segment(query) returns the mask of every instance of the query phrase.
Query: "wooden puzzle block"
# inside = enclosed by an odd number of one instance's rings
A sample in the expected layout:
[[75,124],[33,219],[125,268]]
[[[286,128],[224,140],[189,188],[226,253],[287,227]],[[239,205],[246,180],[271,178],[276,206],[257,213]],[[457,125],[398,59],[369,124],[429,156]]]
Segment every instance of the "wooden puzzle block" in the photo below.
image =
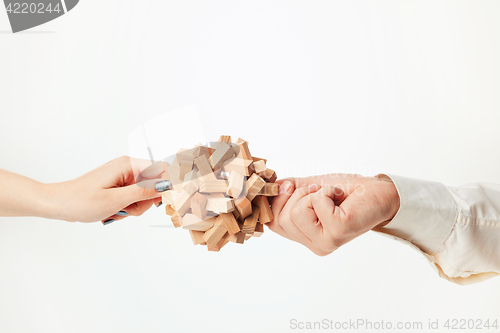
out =
[[204,232],[202,231],[193,230],[189,230],[189,232],[190,234],[194,245],[198,245],[198,244],[202,245],[206,245],[206,243],[203,238]]
[[174,191],[164,191],[166,192],[162,192],[161,197],[162,195],[162,202],[168,205],[173,205],[174,201],[173,195]]
[[257,223],[256,228],[255,226],[255,230],[252,236],[255,237],[260,237],[264,232],[264,225],[260,223]]
[[269,202],[267,198],[267,197],[259,195],[254,199],[253,203],[257,206],[258,206],[260,211],[259,215],[259,219],[260,223],[264,224],[269,222],[273,220],[274,218]]
[[174,202],[173,206],[180,216],[183,216],[187,211],[190,207],[190,200],[192,196],[193,195],[183,190],[177,197]]
[[246,234],[253,234],[255,230],[256,226],[258,222],[259,212],[259,207],[253,207],[253,210],[251,215],[244,220],[244,223],[242,228],[241,231]]
[[253,166],[256,173],[264,172],[267,169],[266,164],[263,160],[259,160],[255,162],[253,162]]
[[240,196],[239,198],[235,200],[235,206],[240,216],[239,219],[244,219],[252,213],[252,207],[251,202],[246,198],[248,197]]
[[240,138],[236,142],[239,148],[239,152],[238,157],[248,160],[253,160],[248,147],[248,142]]
[[176,159],[175,159],[170,166],[166,167],[168,180],[170,181],[172,186],[175,191],[180,192],[182,188],[182,182],[180,176],[180,166]]
[[224,142],[220,142],[218,145],[217,149],[215,151],[210,157],[209,161],[211,166],[213,170],[219,169],[222,167],[223,163],[229,159],[234,156],[234,151],[230,145]]
[[245,181],[245,177],[237,171],[233,170],[230,174],[228,188],[226,194],[234,198],[238,198],[242,193],[245,187],[246,182]]
[[208,210],[213,212],[224,213],[228,213],[233,211],[234,209],[234,200],[230,198],[224,198],[226,197],[218,198],[213,198],[211,197],[207,199],[206,208]]
[[259,193],[258,195],[269,196],[277,196],[279,193],[279,184],[273,183],[266,183]]
[[220,215],[222,218],[222,220],[226,226],[226,228],[229,234],[235,234],[240,231],[240,228],[237,221],[232,213],[221,213]]
[[207,219],[201,219],[196,216],[197,215],[187,213],[182,217],[181,221],[182,227],[185,229],[201,231],[205,231],[211,229],[214,225],[216,221],[216,217],[212,217]]
[[277,177],[275,171],[271,169],[267,168],[265,171],[258,173],[259,176],[268,181],[272,183],[274,183],[277,179]]
[[222,247],[226,245],[229,241],[225,239],[221,239],[216,245],[208,245],[207,243],[207,247],[208,251],[217,252],[219,252]]
[[186,192],[190,195],[194,194],[197,190],[198,192],[200,181],[197,179],[193,179],[195,180],[190,180],[186,182],[184,182],[183,189]]
[[213,179],[202,179],[200,183],[199,190],[200,192],[207,193],[211,193],[220,192],[225,193],[227,190],[228,186],[225,180]]
[[198,192],[193,195],[193,196],[191,200],[191,207],[192,213],[200,219],[204,219],[206,217],[207,213],[206,207],[207,201],[207,197],[202,194]]
[[201,176],[202,177],[206,179],[216,179],[215,174],[214,176],[212,168],[208,159],[205,155],[198,156],[200,157],[195,158],[194,162],[199,171],[199,172]]
[[171,205],[167,204],[166,203],[165,208],[166,214],[170,216],[174,216],[173,215],[175,212],[175,210]]
[[261,160],[265,162],[264,163],[268,164],[267,163],[267,159],[260,158],[258,157],[254,157],[253,155],[252,159],[254,163]]
[[181,227],[181,220],[177,212],[173,212],[175,213],[171,216],[171,220],[175,228]]
[[230,145],[231,141],[231,136],[221,135],[218,141],[221,142],[229,143]]
[[223,164],[223,166],[222,170],[228,173],[231,173],[232,171],[236,171],[245,176],[250,176],[253,172],[253,161],[251,160],[247,160],[239,158],[234,158]]
[[260,177],[256,174],[252,174],[252,176],[247,180],[246,184],[247,192],[247,196],[246,196],[249,201],[252,201],[258,194],[264,186],[265,184],[265,180]]
[[214,224],[212,228],[208,229],[205,233],[203,237],[204,240],[207,244],[207,246],[215,246],[222,238],[227,231],[225,224],[223,221],[221,216],[219,216],[214,219],[216,219]]

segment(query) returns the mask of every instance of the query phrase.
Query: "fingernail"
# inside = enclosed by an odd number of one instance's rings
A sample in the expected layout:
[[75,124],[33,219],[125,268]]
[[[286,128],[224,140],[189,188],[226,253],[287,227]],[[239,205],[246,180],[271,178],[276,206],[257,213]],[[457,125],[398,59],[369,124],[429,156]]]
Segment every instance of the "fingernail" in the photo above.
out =
[[159,207],[163,204],[161,200],[156,206]]
[[279,193],[288,193],[290,191],[292,183],[290,181],[286,181],[280,186],[280,189]]
[[120,211],[114,215],[121,216],[128,216],[129,214],[125,211],[121,210],[123,211]]
[[116,220],[114,219],[107,219],[109,220],[105,220],[103,223],[103,225],[107,225],[112,223]]
[[170,181],[166,180],[162,180],[164,181],[157,182],[155,185],[156,191],[159,192],[164,192],[171,189],[171,185]]

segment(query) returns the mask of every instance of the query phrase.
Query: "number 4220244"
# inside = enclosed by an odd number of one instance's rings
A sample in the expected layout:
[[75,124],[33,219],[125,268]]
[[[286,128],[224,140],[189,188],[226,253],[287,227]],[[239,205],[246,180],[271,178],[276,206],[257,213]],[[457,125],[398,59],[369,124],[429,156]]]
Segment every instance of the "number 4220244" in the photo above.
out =
[[9,3],[6,9],[8,13],[20,13],[18,14],[27,13],[32,13],[30,14],[38,13],[42,14],[43,13],[54,13],[52,12],[61,13],[62,9],[59,2],[55,4],[50,3],[46,5],[47,4],[41,3]]

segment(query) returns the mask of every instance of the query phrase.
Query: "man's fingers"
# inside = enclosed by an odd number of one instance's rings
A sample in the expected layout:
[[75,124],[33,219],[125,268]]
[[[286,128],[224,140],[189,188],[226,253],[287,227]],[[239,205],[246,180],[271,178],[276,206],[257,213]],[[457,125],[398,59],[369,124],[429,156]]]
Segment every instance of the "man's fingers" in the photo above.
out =
[[323,228],[329,232],[334,238],[339,235],[343,235],[345,231],[343,227],[343,222],[341,219],[343,211],[339,206],[346,198],[344,193],[341,189],[331,186],[326,186],[314,194],[311,199],[314,210]]
[[274,197],[271,203],[271,208],[274,216],[274,220],[266,224],[272,231],[284,237],[289,238],[286,233],[278,223],[277,219],[281,213],[287,202],[294,192],[294,188],[293,183],[289,182],[285,182],[280,185],[279,193],[278,196]]
[[311,199],[314,194],[309,194],[300,199],[294,206],[290,211],[290,218],[297,228],[308,238],[313,242],[317,241],[321,234],[322,228],[320,224],[318,224],[318,218],[313,208]]

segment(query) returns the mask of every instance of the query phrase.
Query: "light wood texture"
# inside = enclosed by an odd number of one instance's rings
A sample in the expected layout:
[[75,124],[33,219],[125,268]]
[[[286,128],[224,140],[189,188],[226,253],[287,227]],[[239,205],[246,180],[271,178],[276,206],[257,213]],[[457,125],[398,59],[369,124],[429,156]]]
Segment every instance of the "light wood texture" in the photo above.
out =
[[259,194],[260,190],[264,187],[265,183],[265,180],[260,177],[256,174],[252,174],[252,176],[248,179],[246,183],[246,187],[248,192],[246,196],[249,201],[251,201]]
[[266,162],[263,161],[265,160],[259,160],[255,162],[253,162],[253,166],[256,173],[264,172],[267,168],[266,166]]
[[237,171],[241,174],[245,176],[250,176],[253,172],[253,161],[239,158],[234,158],[223,164],[223,171],[230,173],[233,171]]
[[206,179],[216,179],[209,161],[206,155],[202,155],[196,158],[195,158],[194,162],[198,169],[201,176],[202,177]]
[[251,203],[246,197],[242,196],[241,197],[235,200],[235,206],[240,216],[239,219],[244,219],[252,213],[252,207]]
[[173,212],[175,213],[171,216],[171,220],[175,228],[181,227],[181,220],[177,212]]
[[186,192],[190,195],[194,194],[197,190],[198,192],[200,182],[199,179],[193,179],[195,180],[190,180],[186,182],[184,182],[183,189]]
[[234,155],[234,151],[230,145],[226,143],[222,142],[219,142],[217,148],[210,158],[209,160],[211,166],[213,170],[220,169],[225,161],[233,157]]
[[207,202],[207,197],[201,193],[197,192],[193,196],[191,200],[191,207],[192,213],[196,216],[201,219],[205,218],[207,214],[206,206]]
[[239,157],[243,159],[249,160],[253,160],[248,147],[248,142],[240,138],[237,140],[237,144],[240,150],[238,156]]
[[193,230],[189,230],[189,232],[190,234],[194,245],[198,245],[198,244],[202,245],[206,245],[206,243],[203,238],[204,232],[202,231]]
[[214,225],[216,221],[216,217],[213,217],[205,219],[201,219],[196,216],[197,215],[187,213],[182,217],[181,222],[183,228],[185,229],[201,231],[205,231],[211,229]]
[[260,223],[257,223],[256,228],[255,226],[255,230],[252,236],[255,237],[260,237],[264,232],[264,225]]
[[240,231],[240,228],[237,221],[232,213],[221,213],[220,216],[222,220],[226,226],[226,228],[229,234],[235,234]]
[[233,170],[230,174],[228,188],[226,193],[230,196],[234,198],[238,198],[242,193],[244,190],[246,182],[245,183],[245,178],[242,174],[235,170]]
[[202,179],[200,183],[199,190],[200,192],[207,193],[213,193],[220,192],[225,193],[227,190],[228,186],[225,180],[213,179]]
[[208,210],[213,212],[222,213],[228,213],[234,211],[234,200],[230,198],[224,198],[226,197],[218,198],[211,198],[211,197],[207,199],[206,208]]
[[175,212],[175,210],[171,205],[167,204],[166,203],[165,208],[166,214],[170,216],[174,216],[173,215]]
[[267,198],[267,197],[258,195],[253,201],[253,204],[259,207],[260,212],[259,215],[259,221],[264,224],[269,222],[273,220],[274,218],[269,202]]
[[204,240],[207,244],[207,246],[215,246],[222,238],[227,231],[227,229],[223,221],[221,216],[218,216],[215,221],[213,227],[206,231],[203,237]]
[[266,183],[259,193],[258,195],[271,196],[277,196],[279,193],[279,184],[273,183]]
[[190,200],[192,196],[193,195],[183,190],[182,191],[177,197],[174,202],[173,206],[180,216],[183,216],[187,211],[190,207]]
[[259,207],[253,207],[253,210],[251,215],[244,220],[244,223],[242,228],[241,231],[246,234],[253,234],[255,230],[256,226],[258,222],[259,212]]
[[231,136],[223,135],[221,135],[218,141],[220,142],[231,143]]

